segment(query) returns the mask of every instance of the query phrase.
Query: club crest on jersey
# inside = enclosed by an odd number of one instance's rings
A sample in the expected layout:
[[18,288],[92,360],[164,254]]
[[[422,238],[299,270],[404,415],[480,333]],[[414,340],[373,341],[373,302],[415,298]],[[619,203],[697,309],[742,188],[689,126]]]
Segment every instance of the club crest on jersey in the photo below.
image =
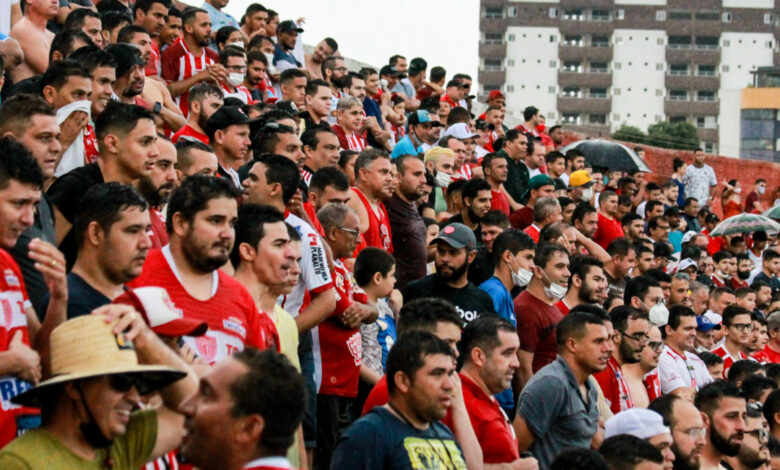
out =
[[223,319],[222,324],[223,322],[223,328],[234,332],[240,335],[242,338],[246,336],[246,329],[241,321],[234,318],[230,318],[226,319]]
[[9,269],[4,269],[4,275],[5,281],[8,287],[20,287],[20,282],[13,270]]
[[205,336],[196,337],[195,340],[196,347],[201,356],[208,364],[213,362],[217,352],[217,339],[207,335],[203,335]]

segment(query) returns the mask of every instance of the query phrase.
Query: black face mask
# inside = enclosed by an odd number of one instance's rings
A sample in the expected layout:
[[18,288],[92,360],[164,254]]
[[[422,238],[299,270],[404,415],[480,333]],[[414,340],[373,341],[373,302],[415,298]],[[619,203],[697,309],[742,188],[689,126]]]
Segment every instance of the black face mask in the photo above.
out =
[[106,448],[110,446],[113,441],[105,437],[97,424],[91,411],[87,404],[80,384],[76,384],[82,403],[87,415],[88,421],[79,425],[79,428],[85,439],[92,447],[97,449]]
[[738,276],[741,280],[747,280],[750,276],[751,271],[746,271],[748,270],[743,271],[741,270],[737,272]]

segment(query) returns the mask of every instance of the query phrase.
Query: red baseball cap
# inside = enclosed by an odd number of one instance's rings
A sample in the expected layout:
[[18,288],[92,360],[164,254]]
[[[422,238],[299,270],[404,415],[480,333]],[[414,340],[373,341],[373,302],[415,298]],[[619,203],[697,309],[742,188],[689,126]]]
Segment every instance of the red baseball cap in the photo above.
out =
[[505,95],[499,90],[492,90],[489,94],[489,95],[488,99],[503,98],[505,98]]
[[209,326],[204,322],[183,317],[183,312],[174,305],[166,290],[160,287],[148,286],[125,291],[122,295],[114,299],[112,303],[132,306],[141,314],[145,321],[155,333],[159,335],[175,337],[182,336],[203,336],[206,332]]

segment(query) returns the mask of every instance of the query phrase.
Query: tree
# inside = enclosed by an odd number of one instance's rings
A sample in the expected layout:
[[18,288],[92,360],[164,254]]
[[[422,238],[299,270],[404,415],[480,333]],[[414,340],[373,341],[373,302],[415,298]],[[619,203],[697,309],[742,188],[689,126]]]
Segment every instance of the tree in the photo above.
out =
[[640,129],[636,127],[624,124],[614,132],[612,136],[613,139],[623,141],[636,143],[641,144],[647,144],[647,135]]
[[688,121],[682,121],[674,123],[664,121],[648,126],[648,137],[646,143],[655,146],[665,148],[688,150],[692,150],[699,146],[699,140],[696,127]]

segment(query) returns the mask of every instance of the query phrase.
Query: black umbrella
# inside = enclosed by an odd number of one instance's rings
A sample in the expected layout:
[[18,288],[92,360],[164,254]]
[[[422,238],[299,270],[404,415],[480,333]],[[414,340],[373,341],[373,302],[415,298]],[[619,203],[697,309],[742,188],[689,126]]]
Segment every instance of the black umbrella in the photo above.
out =
[[650,172],[651,171],[633,150],[626,146],[617,142],[601,139],[589,139],[575,142],[559,150],[564,153],[571,149],[575,148],[581,151],[584,155],[588,164],[594,167],[599,167],[617,170]]

